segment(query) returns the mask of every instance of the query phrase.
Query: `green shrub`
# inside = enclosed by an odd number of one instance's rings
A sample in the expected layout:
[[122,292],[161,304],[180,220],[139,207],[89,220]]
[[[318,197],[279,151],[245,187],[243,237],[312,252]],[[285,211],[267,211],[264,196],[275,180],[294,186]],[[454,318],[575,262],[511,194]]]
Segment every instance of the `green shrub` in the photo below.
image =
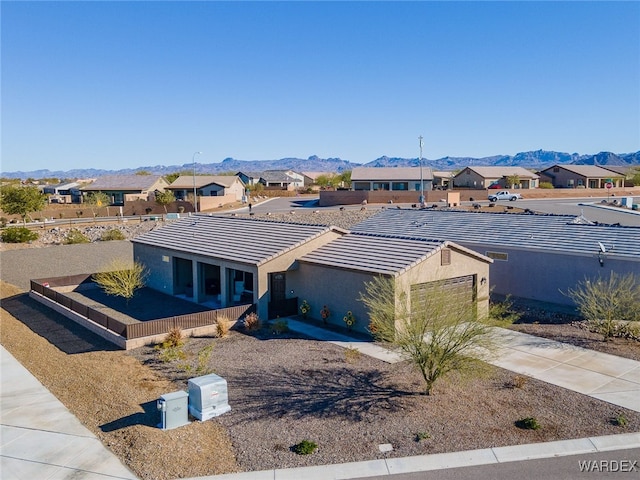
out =
[[116,229],[111,229],[109,230],[104,232],[101,236],[101,240],[104,241],[121,240],[125,240],[126,238],[124,234],[120,230]]
[[213,343],[203,348],[198,352],[197,357],[197,364],[195,372],[199,375],[206,375],[212,372],[208,365],[212,353],[213,347]]
[[177,360],[184,360],[186,357],[183,347],[185,340],[181,328],[173,328],[166,335],[162,343],[155,346],[155,350],[160,350],[160,360],[165,363]]
[[526,417],[515,422],[515,424],[518,428],[525,429],[537,430],[542,427],[541,426],[535,417]]
[[296,454],[301,455],[307,455],[313,453],[317,448],[317,444],[311,441],[304,440],[299,443],[293,446],[293,450]]
[[77,244],[90,243],[90,239],[77,229],[71,229],[68,233],[64,242],[66,244]]
[[4,228],[6,225],[8,221],[6,217],[0,217],[0,227]]
[[421,440],[426,440],[431,438],[431,435],[427,432],[418,432],[415,436],[415,441],[418,442],[423,441]]
[[623,414],[619,414],[613,419],[612,423],[617,426],[624,427],[628,426],[628,420]]
[[285,333],[289,331],[288,323],[286,319],[277,319],[273,324],[271,328],[273,334],[281,334]]
[[554,187],[552,183],[548,182],[540,182],[539,187],[539,188],[544,189],[554,189]]
[[7,227],[1,234],[2,241],[6,243],[23,243],[35,240],[37,239],[39,235],[25,227]]

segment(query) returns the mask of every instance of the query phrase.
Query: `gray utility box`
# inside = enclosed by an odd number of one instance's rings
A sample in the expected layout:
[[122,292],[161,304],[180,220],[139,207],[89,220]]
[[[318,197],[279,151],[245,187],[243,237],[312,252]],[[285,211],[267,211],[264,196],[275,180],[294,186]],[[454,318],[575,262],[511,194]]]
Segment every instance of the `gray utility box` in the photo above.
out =
[[161,423],[157,426],[164,430],[176,428],[185,425],[189,423],[188,416],[188,393],[183,391],[178,391],[171,393],[165,394],[160,397],[157,402],[157,407],[161,414]]
[[218,416],[231,410],[228,404],[228,393],[226,380],[219,376],[214,374],[207,375],[193,378],[188,381],[189,403],[189,413],[194,417],[202,421]]

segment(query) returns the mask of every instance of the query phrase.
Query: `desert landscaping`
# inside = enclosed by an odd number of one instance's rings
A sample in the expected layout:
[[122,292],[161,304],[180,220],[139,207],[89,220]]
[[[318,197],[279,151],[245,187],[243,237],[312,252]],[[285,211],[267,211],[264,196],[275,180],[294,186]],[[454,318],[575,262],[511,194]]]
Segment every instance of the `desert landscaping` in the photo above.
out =
[[[640,414],[495,367],[488,367],[480,377],[462,378],[454,374],[438,383],[432,396],[423,395],[420,375],[407,363],[388,364],[355,351],[300,336],[272,323],[255,331],[233,328],[226,337],[198,337],[187,339],[178,356],[169,356],[165,350],[148,345],[125,353],[30,299],[23,290],[2,282],[2,344],[56,396],[132,470],[142,479],[164,479],[404,456],[630,432],[640,430]],[[186,389],[187,379],[206,373],[216,373],[228,381],[231,412],[205,422],[196,421],[174,430],[162,431],[157,426],[159,418],[155,403],[161,394]],[[585,330],[577,318],[523,305],[523,318],[511,328],[640,361],[640,348],[635,340],[617,338],[604,343],[600,336]],[[347,228],[374,211],[316,213],[312,223],[329,222]],[[313,455],[296,455],[291,447],[305,439],[319,445]],[[518,428],[514,423],[524,417],[535,417],[542,427],[536,431]],[[301,215],[284,214],[268,216],[273,220],[303,221]],[[379,444],[392,444],[392,452],[381,453]],[[624,417],[625,427],[615,420]]]

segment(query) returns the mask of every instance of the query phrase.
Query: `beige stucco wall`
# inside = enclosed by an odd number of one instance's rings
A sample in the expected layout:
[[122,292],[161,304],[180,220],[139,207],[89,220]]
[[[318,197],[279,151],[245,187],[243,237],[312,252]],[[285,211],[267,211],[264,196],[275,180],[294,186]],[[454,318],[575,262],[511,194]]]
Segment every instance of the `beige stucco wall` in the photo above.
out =
[[306,254],[318,248],[343,235],[341,232],[331,230],[269,261],[260,266],[258,270],[257,283],[257,292],[258,314],[260,318],[266,319],[268,314],[268,304],[270,300],[269,291],[269,273],[286,272],[286,298],[292,298],[299,297],[296,286],[293,279],[295,272],[299,269],[299,265],[296,260]]
[[474,171],[470,169],[465,169],[454,177],[453,181],[455,187],[461,187],[477,189],[485,189],[498,179],[485,179]]
[[[320,310],[326,305],[331,313],[328,323],[344,327],[343,317],[351,310],[356,320],[354,330],[368,334],[368,312],[359,299],[361,294],[365,292],[365,283],[371,281],[377,274],[322,266],[315,264],[300,262],[299,268],[290,277],[290,286],[301,301],[306,299],[312,308],[309,317],[321,322]],[[479,315],[487,315],[489,306],[489,263],[461,250],[451,248],[451,264],[442,266],[439,252],[395,278],[398,291],[405,291],[409,299],[410,285],[470,275],[476,275],[476,286]],[[484,284],[480,281],[486,277]]]

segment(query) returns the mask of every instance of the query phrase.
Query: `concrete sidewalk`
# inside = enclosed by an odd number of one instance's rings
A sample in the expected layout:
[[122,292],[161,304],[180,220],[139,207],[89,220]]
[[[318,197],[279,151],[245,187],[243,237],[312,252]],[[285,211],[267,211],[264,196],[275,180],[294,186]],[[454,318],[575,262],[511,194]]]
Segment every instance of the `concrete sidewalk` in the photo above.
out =
[[2,346],[0,346],[1,391],[0,398],[0,477],[5,480],[49,479],[100,480],[108,478],[133,480],[138,478],[125,467],[115,455],[104,446],[98,438],[78,421],[76,417]]

